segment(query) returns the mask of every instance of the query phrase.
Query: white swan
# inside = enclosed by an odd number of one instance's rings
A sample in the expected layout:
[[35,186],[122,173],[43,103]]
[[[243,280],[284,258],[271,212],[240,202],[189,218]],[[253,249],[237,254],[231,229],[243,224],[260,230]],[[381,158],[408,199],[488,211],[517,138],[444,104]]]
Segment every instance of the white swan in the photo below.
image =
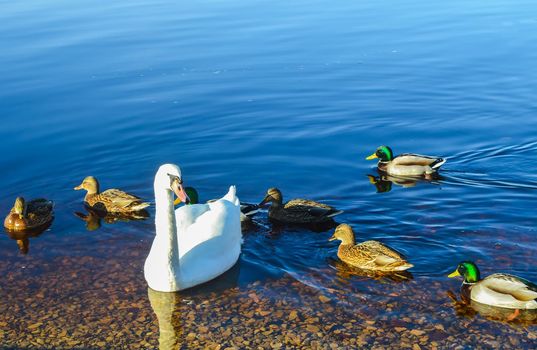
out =
[[240,203],[236,195],[236,186],[231,186],[228,193],[222,198],[212,203],[183,206],[174,211],[174,201],[173,192],[184,201],[188,201],[188,197],[184,191],[179,167],[172,164],[163,164],[156,173],[154,184],[156,212],[155,218],[156,234],[149,254],[145,262],[144,271],[145,278],[150,288],[158,291],[169,292],[183,290],[211,280],[220,275],[232,267],[238,259],[241,251],[242,238],[240,216]]

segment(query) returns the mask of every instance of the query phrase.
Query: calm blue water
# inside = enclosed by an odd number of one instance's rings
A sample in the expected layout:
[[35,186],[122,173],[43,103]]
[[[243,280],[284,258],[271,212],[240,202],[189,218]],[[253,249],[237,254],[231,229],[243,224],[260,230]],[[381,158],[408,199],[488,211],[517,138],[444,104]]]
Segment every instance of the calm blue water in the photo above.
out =
[[[305,197],[325,202],[345,211],[337,220],[354,226],[358,240],[378,239],[404,252],[415,266],[411,271],[418,286],[439,281],[439,292],[457,289],[459,282],[444,278],[463,258],[477,261],[484,275],[498,271],[510,272],[537,282],[537,257],[535,212],[537,189],[537,6],[532,1],[452,1],[448,3],[384,1],[198,1],[194,3],[144,0],[104,2],[103,1],[0,1],[0,118],[0,213],[8,213],[16,196],[51,198],[56,202],[56,219],[48,231],[30,241],[30,252],[25,256],[19,253],[14,239],[0,235],[0,256],[6,271],[34,261],[54,265],[59,258],[83,256],[108,257],[104,246],[126,253],[138,249],[130,268],[140,270],[155,232],[152,220],[104,225],[91,233],[73,213],[82,209],[82,193],[71,190],[88,174],[99,178],[103,188],[118,187],[153,201],[152,180],[158,166],[168,161],[180,165],[187,185],[195,186],[205,200],[222,195],[230,184],[237,184],[241,200],[259,202],[268,187],[280,187],[286,199]],[[337,245],[326,241],[332,232],[316,233],[296,228],[273,230],[264,212],[257,216],[258,228],[245,233],[239,287],[258,280],[288,276],[318,290],[333,288],[334,271],[329,258],[336,258]],[[378,193],[366,175],[377,175],[374,164],[363,159],[383,143],[391,146],[395,153],[414,152],[448,157],[441,180],[405,188],[393,184],[390,192]],[[447,308],[443,319],[457,323],[458,316],[447,307],[449,300],[440,298],[434,302]],[[354,287],[369,286],[374,291],[376,282],[365,279],[350,279]],[[16,282],[4,283],[0,277],[2,289],[16,291]],[[39,282],[40,272],[31,270],[26,277]],[[146,286],[142,283],[136,287],[144,295]],[[335,286],[345,295],[347,285]],[[427,317],[436,318],[433,307]]]

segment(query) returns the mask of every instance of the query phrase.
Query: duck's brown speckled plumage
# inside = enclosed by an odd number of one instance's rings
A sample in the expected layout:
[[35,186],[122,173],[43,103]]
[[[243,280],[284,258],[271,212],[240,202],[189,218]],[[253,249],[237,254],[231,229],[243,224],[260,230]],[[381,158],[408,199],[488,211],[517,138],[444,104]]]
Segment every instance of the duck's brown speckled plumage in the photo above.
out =
[[382,271],[403,271],[414,266],[407,262],[404,256],[391,248],[377,241],[366,241],[355,245],[354,233],[351,227],[346,224],[341,224],[336,229],[330,240],[341,240],[337,255],[343,261],[349,265],[363,269]]
[[92,176],[88,176],[83,181],[81,185],[75,187],[75,190],[85,189],[87,192],[84,199],[87,205],[96,210],[113,213],[127,213],[140,211],[149,206],[149,203],[143,202],[140,198],[136,196],[117,189],[109,189],[99,193],[99,184],[96,178]]
[[6,229],[14,231],[23,231],[35,229],[49,224],[53,219],[53,202],[42,198],[32,200],[26,203],[23,197],[18,197],[15,202],[15,204],[3,222]]
[[263,204],[271,201],[271,206],[269,210],[269,218],[282,223],[297,224],[315,224],[328,222],[334,220],[331,218],[343,212],[328,205],[305,199],[293,199],[284,204],[281,192],[275,188],[270,188],[267,192],[265,199],[260,203]]

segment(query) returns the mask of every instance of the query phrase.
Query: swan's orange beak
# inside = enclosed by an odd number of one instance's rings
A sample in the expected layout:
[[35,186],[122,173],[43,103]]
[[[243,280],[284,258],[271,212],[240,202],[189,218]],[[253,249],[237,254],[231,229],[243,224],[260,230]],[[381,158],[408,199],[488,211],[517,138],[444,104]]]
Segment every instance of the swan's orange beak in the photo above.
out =
[[171,183],[171,188],[181,202],[184,202],[185,204],[189,204],[190,200],[182,184],[183,183],[180,183],[178,179],[176,179]]

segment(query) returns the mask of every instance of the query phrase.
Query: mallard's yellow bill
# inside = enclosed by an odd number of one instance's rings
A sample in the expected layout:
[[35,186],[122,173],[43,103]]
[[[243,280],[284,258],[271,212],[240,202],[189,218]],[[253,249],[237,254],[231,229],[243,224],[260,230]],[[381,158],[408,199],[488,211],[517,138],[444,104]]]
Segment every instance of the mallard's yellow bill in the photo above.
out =
[[181,200],[180,198],[176,198],[174,201],[174,206],[178,205],[183,202]]
[[371,160],[379,157],[375,154],[377,153],[373,153],[373,154],[367,157],[366,160]]
[[377,182],[375,177],[371,175],[367,175],[370,183],[372,184],[376,184]]
[[450,278],[456,277],[461,275],[460,274],[458,270],[456,270],[447,276]]

